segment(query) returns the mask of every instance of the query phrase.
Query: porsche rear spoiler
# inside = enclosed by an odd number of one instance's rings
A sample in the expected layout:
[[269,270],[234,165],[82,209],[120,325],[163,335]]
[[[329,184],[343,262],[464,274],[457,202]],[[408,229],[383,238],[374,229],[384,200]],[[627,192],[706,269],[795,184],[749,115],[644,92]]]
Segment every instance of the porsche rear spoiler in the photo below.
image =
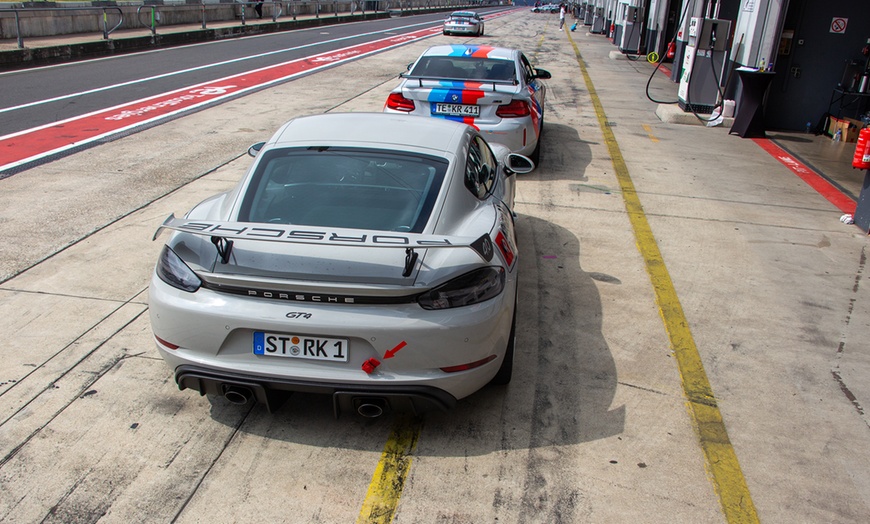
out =
[[193,234],[210,237],[220,256],[223,263],[228,263],[234,240],[252,240],[304,244],[357,247],[404,248],[406,252],[405,269],[404,276],[408,276],[416,263],[417,255],[414,248],[469,248],[476,252],[486,263],[492,259],[494,250],[489,234],[485,234],[478,238],[456,236],[430,235],[400,232],[378,231],[341,228],[324,228],[305,226],[259,223],[193,220],[177,218],[171,213],[154,234],[152,240],[156,240],[163,230],[168,229]]

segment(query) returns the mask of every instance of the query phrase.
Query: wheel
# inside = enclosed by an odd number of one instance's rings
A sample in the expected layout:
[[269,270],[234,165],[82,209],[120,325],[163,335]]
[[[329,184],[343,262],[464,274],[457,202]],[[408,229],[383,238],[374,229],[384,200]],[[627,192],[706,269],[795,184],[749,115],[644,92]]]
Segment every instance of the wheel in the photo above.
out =
[[509,383],[512,377],[513,361],[515,342],[516,310],[516,304],[515,307],[510,334],[503,361],[497,373],[489,383],[493,385],[505,385]]

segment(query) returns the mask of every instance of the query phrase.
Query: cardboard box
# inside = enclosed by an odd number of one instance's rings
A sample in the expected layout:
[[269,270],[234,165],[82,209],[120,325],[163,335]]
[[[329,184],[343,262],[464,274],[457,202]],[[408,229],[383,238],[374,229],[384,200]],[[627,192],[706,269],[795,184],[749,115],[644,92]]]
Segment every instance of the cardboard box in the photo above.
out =
[[841,140],[844,142],[857,142],[860,131],[863,127],[863,123],[861,121],[849,118],[838,118],[831,115],[828,122],[827,134],[833,137],[839,128],[841,132]]
[[843,131],[843,140],[847,142],[857,142],[861,130],[864,126],[863,122],[859,120],[848,118],[844,118],[845,121]]

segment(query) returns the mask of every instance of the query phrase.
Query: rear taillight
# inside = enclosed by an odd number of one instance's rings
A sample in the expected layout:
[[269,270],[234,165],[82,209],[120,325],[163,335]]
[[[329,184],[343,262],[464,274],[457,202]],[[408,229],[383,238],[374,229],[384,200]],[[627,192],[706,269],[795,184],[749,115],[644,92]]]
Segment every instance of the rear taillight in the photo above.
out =
[[164,246],[159,258],[156,269],[156,273],[162,281],[175,288],[192,293],[197,291],[200,287],[202,282],[199,278],[169,246]]
[[426,310],[440,310],[476,304],[494,298],[502,292],[505,286],[505,272],[503,268],[497,267],[486,267],[469,272],[423,294],[418,297],[418,304]]
[[528,102],[520,100],[513,100],[508,104],[499,106],[496,112],[496,115],[502,118],[513,118],[529,116],[531,113]]
[[412,112],[415,108],[414,101],[406,98],[400,93],[390,93],[386,102],[386,107],[393,110],[407,112]]

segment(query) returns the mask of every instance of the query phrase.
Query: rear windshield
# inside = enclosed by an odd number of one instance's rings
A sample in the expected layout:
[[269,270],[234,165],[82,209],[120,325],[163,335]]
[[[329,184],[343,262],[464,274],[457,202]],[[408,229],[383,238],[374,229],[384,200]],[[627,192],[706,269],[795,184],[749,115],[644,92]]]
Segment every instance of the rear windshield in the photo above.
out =
[[421,58],[410,73],[411,76],[443,78],[467,80],[494,80],[509,81],[515,79],[515,66],[513,60],[469,57],[431,56]]
[[337,148],[286,148],[264,152],[242,201],[239,220],[247,222],[396,231],[420,233],[425,227],[444,178],[447,166],[446,159],[381,150]]

